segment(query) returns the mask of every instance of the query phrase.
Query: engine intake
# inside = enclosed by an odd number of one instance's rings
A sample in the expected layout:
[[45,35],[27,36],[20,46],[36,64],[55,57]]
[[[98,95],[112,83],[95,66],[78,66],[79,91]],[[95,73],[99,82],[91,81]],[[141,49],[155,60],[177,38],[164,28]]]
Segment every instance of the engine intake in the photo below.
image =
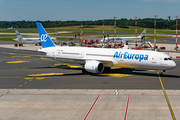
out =
[[87,72],[94,73],[102,73],[104,70],[104,64],[98,61],[86,61],[86,62],[84,67]]

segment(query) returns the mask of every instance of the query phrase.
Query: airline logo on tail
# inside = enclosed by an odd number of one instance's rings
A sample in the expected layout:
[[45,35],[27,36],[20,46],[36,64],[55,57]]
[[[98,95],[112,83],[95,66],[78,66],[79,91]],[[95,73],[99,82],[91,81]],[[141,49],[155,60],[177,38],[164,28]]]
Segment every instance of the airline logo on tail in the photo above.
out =
[[41,42],[46,42],[47,40],[47,34],[42,34],[41,37]]
[[42,46],[43,48],[52,47],[56,47],[50,38],[45,30],[41,24],[41,23],[36,22],[37,27],[39,34],[39,36],[41,40]]

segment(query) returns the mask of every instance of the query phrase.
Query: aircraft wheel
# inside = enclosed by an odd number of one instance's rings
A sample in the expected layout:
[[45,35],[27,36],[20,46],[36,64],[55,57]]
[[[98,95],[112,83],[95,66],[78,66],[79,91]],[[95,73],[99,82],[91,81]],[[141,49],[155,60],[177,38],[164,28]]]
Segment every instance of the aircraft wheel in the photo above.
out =
[[86,73],[88,72],[84,69],[82,69],[82,73]]
[[128,42],[126,40],[126,45],[128,45]]
[[163,77],[163,73],[160,73],[160,77]]

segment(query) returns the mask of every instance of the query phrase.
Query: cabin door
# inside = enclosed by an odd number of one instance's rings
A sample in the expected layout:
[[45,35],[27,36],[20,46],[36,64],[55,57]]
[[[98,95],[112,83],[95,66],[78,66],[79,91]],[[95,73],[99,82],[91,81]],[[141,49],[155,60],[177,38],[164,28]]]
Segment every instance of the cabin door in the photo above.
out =
[[80,56],[81,58],[85,57],[85,52],[83,51],[80,52]]
[[152,56],[152,63],[156,63],[156,56]]

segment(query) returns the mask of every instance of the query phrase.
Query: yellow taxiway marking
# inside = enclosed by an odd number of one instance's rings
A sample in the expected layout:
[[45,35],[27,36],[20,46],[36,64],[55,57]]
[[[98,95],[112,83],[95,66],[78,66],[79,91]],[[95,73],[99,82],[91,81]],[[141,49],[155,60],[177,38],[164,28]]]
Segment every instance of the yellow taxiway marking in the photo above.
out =
[[105,76],[118,77],[122,77],[133,76],[129,74],[124,74],[112,73],[103,73],[101,74],[97,74],[100,75]]
[[[35,78],[32,77],[23,78],[26,80],[33,81],[31,80]],[[22,84],[20,85],[18,86],[21,87],[24,85]],[[12,91],[9,91],[5,93],[7,93],[7,94],[11,92]],[[27,82],[23,83],[25,84],[29,83]],[[14,90],[18,89],[16,88],[12,89]],[[4,94],[0,95],[0,97],[4,96],[2,95]]]
[[11,92],[9,91],[7,92],[5,93],[7,93]]
[[22,57],[20,56],[11,56],[15,58],[16,57]]
[[68,67],[73,68],[81,68],[83,66],[78,66],[66,64],[62,64],[65,65]]
[[171,106],[166,93],[164,87],[160,76],[158,70],[157,73],[159,77],[160,82],[163,90],[164,94],[165,97],[170,111],[172,116],[173,120],[177,120],[175,119],[175,115],[174,114]]
[[47,60],[49,58],[39,58],[42,59]]
[[38,77],[35,79],[40,80],[45,79],[45,77]]
[[20,63],[31,62],[29,61],[10,61],[8,62],[5,63]]
[[[49,66],[52,67],[60,67],[64,68],[68,67],[73,68],[82,68],[82,66],[71,65],[67,64],[54,64],[54,66]],[[113,69],[118,69],[123,67],[110,67]]]
[[24,78],[26,80],[30,80],[35,78],[32,77],[28,77]]
[[[30,81],[28,82],[33,81],[31,80],[35,78],[34,77],[27,77],[23,79],[28,80]],[[19,88],[23,86],[23,84],[22,84],[18,86],[20,87]],[[9,91],[5,93],[7,93],[7,94],[11,92],[12,91]],[[29,83],[27,82],[23,83],[25,84]],[[14,90],[18,89],[16,88],[12,89]],[[0,97],[4,96],[2,95],[4,94],[0,95]],[[36,77],[36,79],[37,79],[37,78]]]
[[32,57],[30,56],[26,56],[28,55],[25,56],[21,56],[25,58],[28,57]]
[[54,66],[50,66],[50,67],[57,68],[63,68],[61,69],[66,68],[81,68],[83,66],[78,66],[66,64],[54,64]]
[[60,65],[58,66],[48,66],[51,68],[63,68],[61,69],[65,68],[69,68],[69,66],[64,65]]
[[60,65],[62,64],[53,64],[56,66]]
[[5,54],[15,55],[15,53],[7,53],[1,52]]
[[31,74],[27,76],[31,76],[36,77],[46,76],[50,76],[63,75],[63,73],[44,73],[42,74]]
[[67,65],[71,68],[81,68],[83,66],[77,66]]
[[23,56],[17,55],[19,56],[11,56],[15,58],[18,57],[24,57],[22,58],[32,57],[30,56]]
[[27,82],[23,83],[25,84],[29,83]]
[[150,72],[156,72],[156,70],[147,70]]

